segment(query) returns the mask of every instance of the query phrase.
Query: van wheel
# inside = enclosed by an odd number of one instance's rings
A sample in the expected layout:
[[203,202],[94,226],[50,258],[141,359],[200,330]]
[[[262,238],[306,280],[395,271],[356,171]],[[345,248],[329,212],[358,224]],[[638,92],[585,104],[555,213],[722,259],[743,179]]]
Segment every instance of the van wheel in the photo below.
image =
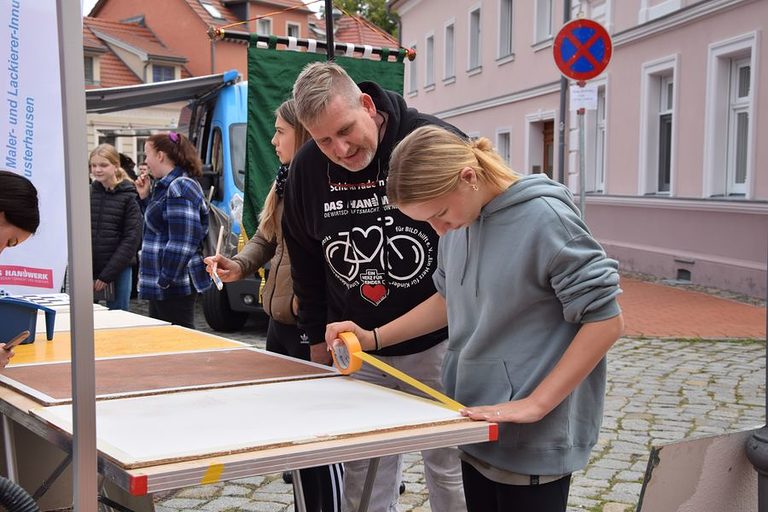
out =
[[225,289],[221,291],[212,286],[203,293],[203,310],[206,321],[211,328],[217,331],[230,332],[241,329],[247,320],[249,314],[242,312],[236,312],[231,309],[228,297]]

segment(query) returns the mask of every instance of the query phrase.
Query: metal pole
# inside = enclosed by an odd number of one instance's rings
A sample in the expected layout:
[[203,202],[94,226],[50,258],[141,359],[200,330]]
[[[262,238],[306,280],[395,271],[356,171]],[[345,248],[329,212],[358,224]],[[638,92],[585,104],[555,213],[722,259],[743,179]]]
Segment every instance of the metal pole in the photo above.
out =
[[[566,105],[567,99],[566,97],[568,89],[568,79],[561,75],[560,82],[559,105],[558,140],[558,176],[559,182],[565,184],[565,158],[566,120],[567,110]],[[570,0],[564,0],[564,7],[563,22],[564,24],[570,20],[571,3]]]
[[332,0],[325,0],[325,22],[326,26],[327,60],[331,61],[335,60],[333,22],[333,13]]
[[[764,511],[768,510],[768,393],[767,391],[765,404],[766,410],[765,425],[754,433],[752,437],[748,439],[746,448],[747,450],[747,457],[758,473],[758,511]],[[765,379],[766,389],[768,389],[768,307],[766,307],[766,332]],[[768,306],[768,251],[766,257],[766,302]]]
[[[68,277],[70,285],[71,355],[72,365],[71,379],[73,401],[72,405],[74,474],[73,483],[73,509],[78,512],[97,512],[98,500],[95,395],[95,378],[92,272],[89,191],[83,172],[87,167],[87,146],[82,24],[81,9],[73,9],[71,0],[56,0],[56,7],[58,24],[59,76],[61,87],[66,210],[68,253]],[[52,226],[58,219],[48,219]]]
[[585,190],[586,186],[585,165],[585,109],[581,108],[577,110],[579,137],[579,208],[582,219],[586,219],[585,212]]

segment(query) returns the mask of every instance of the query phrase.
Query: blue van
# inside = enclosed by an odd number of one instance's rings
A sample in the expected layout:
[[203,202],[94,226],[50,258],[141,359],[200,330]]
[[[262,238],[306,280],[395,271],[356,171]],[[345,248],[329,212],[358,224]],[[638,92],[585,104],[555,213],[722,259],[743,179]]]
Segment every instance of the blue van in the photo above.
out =
[[[237,248],[241,231],[238,222],[233,220],[232,208],[242,202],[246,164],[247,100],[247,82],[241,81],[237,71],[232,70],[224,73],[193,78],[132,86],[86,90],[86,108],[88,112],[104,113],[183,101],[189,101],[181,112],[178,130],[186,134],[198,149],[205,169],[200,183],[206,193],[210,193],[212,209],[219,219],[225,219],[230,227],[229,250],[221,251],[230,257]],[[203,309],[206,321],[211,328],[220,331],[233,331],[241,328],[251,313],[263,313],[260,297],[262,279],[258,274],[237,282],[227,283],[221,293],[213,286],[203,295]]]

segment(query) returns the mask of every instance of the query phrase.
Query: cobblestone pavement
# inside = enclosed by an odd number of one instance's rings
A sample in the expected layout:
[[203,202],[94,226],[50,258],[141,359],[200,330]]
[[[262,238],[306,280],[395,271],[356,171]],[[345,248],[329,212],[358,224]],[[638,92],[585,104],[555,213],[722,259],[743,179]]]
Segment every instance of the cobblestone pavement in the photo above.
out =
[[[623,512],[636,509],[650,447],[675,441],[751,428],[764,424],[764,395],[765,346],[763,341],[686,341],[624,338],[618,341],[609,354],[608,386],[603,426],[599,440],[587,469],[573,474],[568,511]],[[293,510],[291,487],[283,483],[279,473],[236,481],[182,489],[155,495],[155,503],[157,512],[197,510],[206,512],[243,511],[289,512]],[[405,457],[404,472],[406,491],[401,497],[398,509],[402,512],[427,512],[431,510],[425,488],[420,455],[408,453]],[[263,347],[266,324],[263,320],[250,320],[243,331],[226,336]],[[134,302],[132,310],[141,314],[143,305]],[[198,321],[201,330],[208,330],[200,313]]]

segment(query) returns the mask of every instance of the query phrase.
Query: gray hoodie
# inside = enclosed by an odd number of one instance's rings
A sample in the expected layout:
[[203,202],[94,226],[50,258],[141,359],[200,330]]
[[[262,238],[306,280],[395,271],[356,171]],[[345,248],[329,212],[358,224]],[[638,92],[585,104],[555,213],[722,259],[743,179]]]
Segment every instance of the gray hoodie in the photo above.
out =
[[[443,364],[443,381],[448,394],[466,406],[489,405],[527,397],[548,374],[562,356],[582,324],[608,319],[621,313],[616,298],[620,293],[617,261],[608,258],[580,218],[568,189],[541,174],[524,177],[483,207],[479,218],[466,228],[449,232],[440,238],[437,270],[433,277],[438,290],[446,299],[450,334],[448,352]],[[604,358],[585,380],[559,405],[542,420],[533,424],[500,423],[499,441],[460,447],[472,456],[497,468],[516,473],[536,475],[562,475],[584,467],[597,438],[602,418],[606,364]]]

